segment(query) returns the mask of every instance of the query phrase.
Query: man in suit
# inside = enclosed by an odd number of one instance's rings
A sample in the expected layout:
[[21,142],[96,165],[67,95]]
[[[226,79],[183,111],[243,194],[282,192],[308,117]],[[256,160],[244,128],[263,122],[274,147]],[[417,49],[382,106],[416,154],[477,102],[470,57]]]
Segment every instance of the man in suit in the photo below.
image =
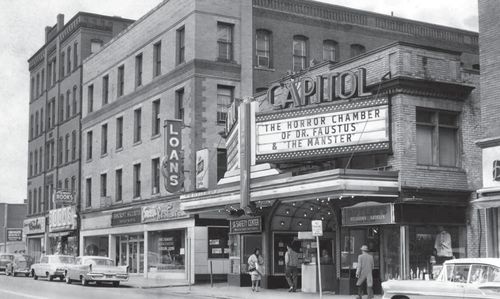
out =
[[373,278],[372,273],[374,266],[374,261],[372,256],[368,252],[368,245],[364,245],[360,248],[362,253],[362,254],[358,256],[358,260],[357,267],[356,276],[358,279],[356,284],[358,288],[358,299],[362,299],[363,294],[363,290],[362,286],[365,282],[366,284],[368,296],[368,299],[373,299]]

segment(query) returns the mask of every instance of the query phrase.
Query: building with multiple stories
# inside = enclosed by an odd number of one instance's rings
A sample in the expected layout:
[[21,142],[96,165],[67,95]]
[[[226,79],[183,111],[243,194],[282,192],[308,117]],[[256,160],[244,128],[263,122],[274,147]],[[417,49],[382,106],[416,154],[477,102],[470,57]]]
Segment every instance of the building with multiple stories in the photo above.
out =
[[[57,15],[57,24],[45,28],[45,44],[28,60],[30,75],[28,178],[27,189],[28,207],[26,225],[37,229],[28,230],[27,246],[29,254],[38,257],[43,252],[52,253],[58,251],[76,254],[78,237],[76,227],[80,180],[80,138],[82,61],[118,33],[128,26],[133,21],[117,17],[110,17],[87,13],[78,13],[65,24],[63,14]],[[55,219],[64,219],[63,223],[50,223],[49,210]],[[64,204],[73,207],[59,210]]]
[[26,203],[20,204],[16,204],[0,203],[0,253],[7,252],[9,253],[16,252],[20,253],[25,251],[25,244],[23,236],[23,222],[25,218],[27,209],[26,208]]

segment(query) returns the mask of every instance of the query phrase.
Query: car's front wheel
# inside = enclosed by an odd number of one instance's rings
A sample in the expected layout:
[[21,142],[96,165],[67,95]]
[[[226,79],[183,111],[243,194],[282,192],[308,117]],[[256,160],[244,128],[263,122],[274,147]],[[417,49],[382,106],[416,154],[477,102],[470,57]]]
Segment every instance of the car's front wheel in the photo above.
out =
[[67,273],[65,276],[65,280],[66,284],[71,284],[72,282],[72,281]]
[[82,285],[87,286],[88,286],[89,282],[85,277],[82,277],[81,281]]
[[34,280],[38,280],[38,276],[36,274],[34,270],[32,271],[32,275],[34,279]]
[[48,273],[46,273],[49,281],[53,281],[54,277],[55,276],[53,276]]

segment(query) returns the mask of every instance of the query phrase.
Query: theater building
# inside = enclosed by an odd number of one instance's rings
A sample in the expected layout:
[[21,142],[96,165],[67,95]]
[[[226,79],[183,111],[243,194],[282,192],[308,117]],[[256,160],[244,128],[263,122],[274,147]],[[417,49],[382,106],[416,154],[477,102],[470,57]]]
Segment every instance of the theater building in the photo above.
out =
[[[249,277],[245,274],[247,260],[254,248],[261,248],[265,259],[264,285],[270,288],[285,287],[284,270],[284,255],[287,244],[293,244],[300,253],[302,290],[316,291],[315,263],[321,261],[323,288],[343,294],[355,292],[355,274],[360,245],[367,245],[375,261],[374,279],[376,292],[381,292],[380,283],[391,278],[428,279],[445,259],[467,256],[468,205],[477,184],[478,171],[475,165],[480,153],[473,142],[481,128],[470,125],[479,122],[479,100],[477,88],[477,72],[465,70],[461,65],[459,52],[403,42],[395,42],[339,63],[324,62],[270,84],[267,90],[241,102],[229,111],[227,128],[228,170],[216,190],[181,195],[181,209],[190,214],[218,213],[230,221],[229,249],[230,255],[229,282],[238,285],[249,284]],[[316,257],[316,243],[311,236],[311,220],[322,220],[324,233],[319,242],[321,257]],[[451,238],[450,250],[442,250],[442,234]]]

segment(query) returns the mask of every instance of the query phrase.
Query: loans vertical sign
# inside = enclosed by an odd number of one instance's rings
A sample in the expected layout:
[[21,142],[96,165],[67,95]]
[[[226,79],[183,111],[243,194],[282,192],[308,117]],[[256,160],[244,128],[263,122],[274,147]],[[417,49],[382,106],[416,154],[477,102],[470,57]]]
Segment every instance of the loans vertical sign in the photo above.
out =
[[180,191],[182,187],[183,175],[183,167],[181,159],[182,141],[182,120],[166,120],[165,123],[166,140],[165,141],[166,155],[162,162],[162,173],[164,177],[164,184],[167,191],[173,193]]

